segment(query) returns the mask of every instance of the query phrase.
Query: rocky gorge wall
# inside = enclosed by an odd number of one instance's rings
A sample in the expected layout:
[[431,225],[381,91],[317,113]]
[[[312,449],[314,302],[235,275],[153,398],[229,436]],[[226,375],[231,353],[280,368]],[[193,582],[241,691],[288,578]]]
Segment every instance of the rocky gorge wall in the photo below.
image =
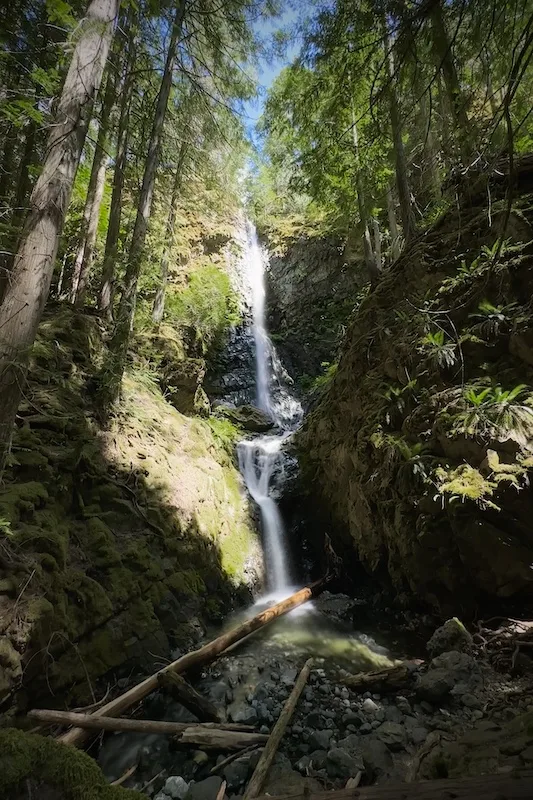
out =
[[528,600],[533,592],[533,537],[530,524],[533,508],[533,494],[530,483],[533,464],[533,319],[530,306],[533,286],[533,211],[531,159],[524,159],[518,168],[514,202],[499,253],[497,241],[508,213],[503,184],[491,179],[492,207],[488,213],[486,180],[470,186],[458,209],[451,209],[411,244],[359,307],[344,338],[338,368],[296,440],[308,493],[328,515],[333,542],[344,552],[344,568],[348,574],[359,559],[370,573],[393,581],[400,601],[417,600],[442,610],[472,612],[477,604],[492,597]]
[[[137,355],[147,347],[146,337],[135,345],[137,354],[124,383],[123,399],[112,420],[101,426],[94,405],[94,377],[105,353],[104,328],[96,317],[61,303],[48,309],[33,351],[29,383],[19,413],[9,467],[0,490],[0,701],[4,710],[22,708],[47,696],[94,700],[95,682],[112,669],[118,675],[135,667],[151,671],[155,660],[167,658],[173,648],[190,648],[204,633],[205,625],[219,620],[238,598],[247,598],[261,571],[260,549],[233,454],[235,439],[242,434],[227,420],[208,418],[209,406],[200,408],[203,418],[194,414],[200,384],[175,331],[165,335],[165,325],[150,342],[151,359]],[[171,376],[180,370],[190,381],[180,384]],[[161,394],[167,381],[173,389]]]
[[275,248],[270,256],[267,277],[267,301],[269,330],[289,374],[307,388],[310,380],[324,372],[324,365],[334,360],[344,326],[355,304],[358,292],[365,283],[365,277],[358,261],[347,263],[343,241],[335,236],[325,237],[311,237],[289,238]]

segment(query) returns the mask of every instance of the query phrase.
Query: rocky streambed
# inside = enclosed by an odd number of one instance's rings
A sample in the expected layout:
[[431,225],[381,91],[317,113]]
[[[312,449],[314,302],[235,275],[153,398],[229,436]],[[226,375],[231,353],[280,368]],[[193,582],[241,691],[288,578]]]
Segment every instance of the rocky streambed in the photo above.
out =
[[[358,608],[350,598],[326,593],[311,610],[293,613],[283,623],[229,653],[196,678],[195,687],[219,707],[227,720],[252,725],[269,734],[307,657],[314,656],[314,666],[263,789],[273,796],[304,790],[338,789],[360,773],[361,784],[511,772],[518,768],[533,765],[533,684],[528,676],[513,677],[496,673],[480,654],[467,630],[456,620],[449,621],[428,640],[426,658],[401,661],[408,667],[403,685],[394,691],[361,690],[349,685],[354,673],[395,665],[399,656],[414,655],[405,651],[394,653],[373,639],[353,630],[352,619]],[[118,734],[107,738],[98,759],[109,780],[117,779],[136,763],[135,773],[125,784],[159,800],[178,798],[190,800],[214,800],[224,779],[228,798],[241,795],[260,757],[260,748],[243,753],[225,765],[227,755],[201,750],[178,750],[166,737]],[[160,692],[146,704],[145,717],[194,722],[194,716]]]

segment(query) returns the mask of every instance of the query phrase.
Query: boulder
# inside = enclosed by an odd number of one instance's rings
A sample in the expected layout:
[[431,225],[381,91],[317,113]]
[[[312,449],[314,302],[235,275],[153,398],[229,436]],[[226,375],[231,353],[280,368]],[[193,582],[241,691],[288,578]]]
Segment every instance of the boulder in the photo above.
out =
[[274,422],[268,414],[252,405],[243,405],[235,407],[220,405],[217,409],[217,414],[225,417],[235,424],[250,432],[259,433],[267,432],[274,427]]
[[250,760],[249,756],[244,756],[228,764],[223,770],[223,775],[227,783],[228,790],[238,790],[246,781],[250,772]]
[[353,615],[354,610],[357,604],[352,597],[342,594],[336,594],[324,590],[314,602],[315,607],[324,615],[336,621],[344,621],[350,619]]
[[434,632],[427,644],[428,651],[432,657],[438,656],[445,652],[454,651],[468,651],[471,649],[473,642],[471,635],[456,616],[446,621],[446,622]]
[[172,798],[180,800],[184,800],[189,788],[189,784],[180,776],[170,776],[166,781],[163,788],[164,793]]
[[393,760],[389,749],[383,741],[373,736],[369,736],[364,739],[362,750],[362,756],[365,769],[369,772],[372,777],[378,777],[389,774],[393,768]]
[[345,780],[356,775],[360,771],[364,771],[364,766],[362,757],[351,754],[340,748],[333,748],[327,753],[326,769],[329,777],[341,779]]
[[453,688],[461,684],[465,690],[470,686],[476,686],[480,680],[479,670],[473,658],[467,654],[456,651],[452,651],[442,654],[432,660],[426,673],[418,677],[416,688],[417,699],[434,703],[438,703],[448,695]]
[[185,800],[216,800],[217,795],[222,783],[222,778],[219,776],[211,776],[196,783],[191,784],[187,793]]
[[230,715],[233,722],[245,725],[253,725],[257,723],[258,719],[258,714],[256,708],[249,706],[245,706],[231,711]]
[[376,730],[376,734],[381,741],[392,751],[398,751],[404,748],[406,743],[406,732],[404,727],[398,723],[388,721],[381,724]]

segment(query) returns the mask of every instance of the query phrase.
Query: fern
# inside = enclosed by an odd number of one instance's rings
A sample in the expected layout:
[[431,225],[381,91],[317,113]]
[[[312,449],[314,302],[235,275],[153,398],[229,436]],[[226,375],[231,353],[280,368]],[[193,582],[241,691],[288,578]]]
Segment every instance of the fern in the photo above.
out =
[[453,341],[447,339],[445,332],[439,329],[433,333],[428,333],[422,340],[421,352],[426,352],[431,362],[439,369],[448,369],[454,366],[457,362],[456,345]]

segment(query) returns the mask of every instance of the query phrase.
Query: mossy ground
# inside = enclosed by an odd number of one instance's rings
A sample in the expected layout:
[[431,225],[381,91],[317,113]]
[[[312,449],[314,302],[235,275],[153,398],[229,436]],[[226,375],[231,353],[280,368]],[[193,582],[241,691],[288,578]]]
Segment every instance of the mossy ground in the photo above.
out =
[[258,545],[237,468],[228,450],[228,442],[217,436],[211,421],[181,414],[165,400],[158,387],[137,365],[125,379],[122,402],[105,428],[97,423],[91,409],[91,379],[103,358],[102,330],[96,318],[57,305],[44,320],[32,358],[29,386],[22,404],[8,472],[0,496],[0,699],[16,698],[20,707],[44,695],[70,692],[90,700],[97,678],[128,661],[139,666],[168,655],[171,646],[191,646],[198,629],[213,615],[209,595],[217,595],[216,617],[256,576]]
[[354,546],[365,567],[379,575],[388,572],[400,595],[410,595],[450,611],[471,610],[481,598],[533,595],[533,539],[530,528],[533,499],[530,481],[533,445],[533,350],[531,300],[533,285],[533,199],[526,184],[518,187],[504,245],[497,260],[493,255],[505,208],[500,187],[492,186],[495,216],[490,227],[485,208],[486,190],[463,198],[460,212],[451,209],[407,249],[356,311],[342,347],[338,368],[297,440],[305,475],[333,519],[338,545]]

